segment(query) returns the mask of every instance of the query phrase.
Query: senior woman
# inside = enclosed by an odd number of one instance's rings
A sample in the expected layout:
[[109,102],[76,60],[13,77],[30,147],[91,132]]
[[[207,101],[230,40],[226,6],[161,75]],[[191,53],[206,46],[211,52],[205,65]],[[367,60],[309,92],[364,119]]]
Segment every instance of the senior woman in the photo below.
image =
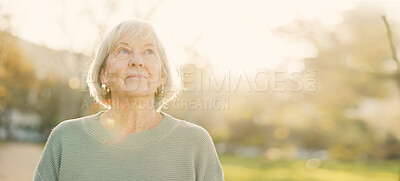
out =
[[206,130],[199,126],[173,117],[161,111],[162,106],[175,97],[180,90],[181,83],[179,73],[167,59],[163,47],[151,25],[141,21],[131,20],[120,23],[107,34],[89,68],[88,83],[91,95],[100,103],[107,107],[106,111],[102,111],[96,114],[62,122],[53,129],[48,139],[41,159],[36,169],[34,177],[34,181],[47,180],[90,180],[97,181],[106,180],[187,181],[192,180],[217,181],[224,180],[222,168],[211,137]]

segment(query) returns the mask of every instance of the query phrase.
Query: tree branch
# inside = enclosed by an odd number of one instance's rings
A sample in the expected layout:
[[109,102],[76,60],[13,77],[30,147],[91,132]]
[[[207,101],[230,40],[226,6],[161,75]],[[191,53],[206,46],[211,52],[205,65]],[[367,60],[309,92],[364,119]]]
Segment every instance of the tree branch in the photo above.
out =
[[385,15],[383,15],[382,18],[386,27],[387,31],[387,35],[389,42],[392,54],[392,58],[395,62],[397,66],[397,75],[400,76],[400,63],[397,57],[396,50],[394,46],[393,41],[392,32],[389,24],[387,20]]

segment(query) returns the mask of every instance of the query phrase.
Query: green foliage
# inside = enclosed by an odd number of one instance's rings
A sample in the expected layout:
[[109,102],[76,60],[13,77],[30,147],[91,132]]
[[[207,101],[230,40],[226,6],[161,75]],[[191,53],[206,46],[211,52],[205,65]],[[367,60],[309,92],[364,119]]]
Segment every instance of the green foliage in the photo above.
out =
[[343,123],[341,128],[336,130],[336,137],[333,143],[330,148],[330,152],[334,158],[344,160],[352,160],[357,159],[364,156],[373,148],[374,138],[373,131],[369,130],[365,123],[359,120],[355,120],[353,121],[348,121],[347,123]]
[[385,137],[384,141],[378,144],[374,149],[370,151],[370,153],[373,158],[382,159],[400,159],[400,151],[399,153],[400,147],[400,141],[395,137],[391,134],[387,134]]
[[234,122],[231,122],[229,125],[232,133],[230,138],[229,141],[234,143],[238,143],[242,145],[251,146],[263,146],[265,143],[267,136],[267,132],[265,132],[265,127],[259,126],[249,121],[238,121]]

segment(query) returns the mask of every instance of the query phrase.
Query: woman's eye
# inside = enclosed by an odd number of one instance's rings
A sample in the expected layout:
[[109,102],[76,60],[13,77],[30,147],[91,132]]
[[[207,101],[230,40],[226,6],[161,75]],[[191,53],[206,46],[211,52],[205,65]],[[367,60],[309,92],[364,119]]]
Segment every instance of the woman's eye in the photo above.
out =
[[129,54],[128,50],[124,49],[123,49],[119,51],[119,54]]
[[154,54],[154,51],[150,49],[148,49],[144,52],[147,54]]
[[130,53],[131,52],[126,49],[123,49],[119,50],[115,57],[118,59],[116,60],[124,60],[128,58],[129,58],[130,54]]

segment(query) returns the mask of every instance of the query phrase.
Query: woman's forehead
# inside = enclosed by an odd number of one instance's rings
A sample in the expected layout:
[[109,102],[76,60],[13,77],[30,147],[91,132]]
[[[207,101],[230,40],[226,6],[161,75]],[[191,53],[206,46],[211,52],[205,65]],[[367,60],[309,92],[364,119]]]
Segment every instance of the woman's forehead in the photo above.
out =
[[120,37],[117,39],[116,44],[117,45],[121,43],[132,45],[148,45],[150,44],[155,46],[157,45],[157,41],[154,32],[147,28],[146,28],[139,32],[135,30],[131,29],[128,30],[122,33]]

